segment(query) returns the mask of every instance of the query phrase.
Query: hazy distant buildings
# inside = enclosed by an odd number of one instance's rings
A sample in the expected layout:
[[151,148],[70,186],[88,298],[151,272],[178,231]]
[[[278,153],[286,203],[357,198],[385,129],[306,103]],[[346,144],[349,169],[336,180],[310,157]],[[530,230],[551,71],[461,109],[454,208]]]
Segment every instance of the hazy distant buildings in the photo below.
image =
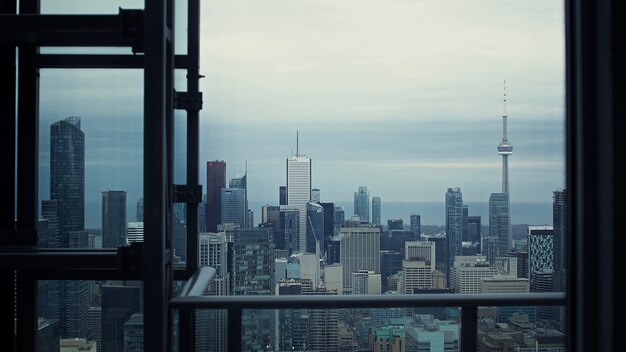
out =
[[388,231],[395,230],[403,230],[404,228],[403,220],[401,219],[388,219],[387,222],[387,229]]
[[135,242],[143,242],[144,238],[144,223],[142,222],[130,222],[128,223],[127,232],[127,240],[128,244]]
[[136,222],[143,222],[144,216],[144,201],[143,197],[138,199],[136,206]]
[[377,225],[381,225],[381,198],[379,197],[373,197],[372,200],[372,224]]
[[299,237],[298,248],[293,249],[302,251],[306,250],[307,238],[307,205],[311,199],[311,159],[305,156],[296,154],[295,156],[290,157],[286,160],[287,178],[287,184],[286,188],[287,196],[287,205],[298,207],[299,215]]
[[[248,228],[254,226],[253,215],[248,205],[247,188],[247,163],[246,165],[246,173],[242,176],[237,176],[231,179],[229,183],[229,189],[234,190],[243,190],[243,209],[244,223],[241,227]],[[222,220],[223,223],[229,222],[223,219]]]
[[369,192],[367,186],[359,186],[358,191],[354,193],[354,215],[356,215],[362,220],[368,222],[370,221],[369,212]]
[[311,202],[318,203],[322,200],[321,199],[320,189],[317,188],[313,188],[311,191]]
[[127,226],[126,217],[126,191],[116,190],[102,191],[102,234],[103,248],[117,248],[126,245]]
[[205,219],[207,232],[217,232],[217,225],[222,223],[221,218],[221,190],[226,187],[226,165],[224,161],[207,161],[207,176],[206,211],[206,215]]
[[447,252],[447,261],[446,276],[450,283],[451,271],[452,267],[453,269],[455,256],[458,256],[462,254],[463,221],[463,202],[461,190],[458,188],[448,188],[445,198],[446,222],[446,238],[448,251]]
[[467,232],[466,236],[467,240],[471,245],[468,249],[463,249],[465,255],[469,255],[476,254],[481,252],[481,246],[480,248],[481,240],[481,235],[482,229],[481,220],[481,216],[468,216],[467,221]]

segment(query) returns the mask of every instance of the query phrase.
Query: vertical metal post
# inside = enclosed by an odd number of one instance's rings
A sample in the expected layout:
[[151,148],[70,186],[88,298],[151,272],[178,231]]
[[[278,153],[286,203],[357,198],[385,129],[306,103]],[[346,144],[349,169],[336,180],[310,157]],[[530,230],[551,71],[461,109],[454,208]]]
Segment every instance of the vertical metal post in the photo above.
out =
[[460,348],[461,352],[476,352],[477,348],[477,306],[463,306],[461,312],[461,331]]
[[15,274],[14,270],[0,270],[0,282],[2,285],[2,289],[0,289],[0,323],[4,328],[0,329],[0,337],[2,341],[6,341],[6,350],[12,352],[17,352],[16,339],[16,334],[17,330],[15,324],[15,281],[14,283]]
[[[39,49],[32,45],[21,45],[19,49],[17,110],[18,119],[17,192],[17,228],[23,236],[30,234],[28,238],[22,238],[25,245],[35,245],[37,241],[36,233],[38,214],[38,186],[39,110],[39,71],[35,62]],[[39,0],[21,0],[20,5],[20,14],[39,14]]]
[[144,178],[144,223],[145,228],[143,265],[145,290],[144,299],[145,310],[144,321],[144,350],[166,352],[169,346],[168,335],[168,305],[171,289],[171,276],[167,274],[171,267],[171,254],[168,249],[167,240],[170,235],[171,199],[170,168],[168,164],[168,143],[167,134],[168,98],[172,96],[171,92],[167,92],[167,38],[169,34],[166,22],[166,1],[162,0],[146,1],[144,15]]
[[16,345],[17,351],[24,352],[35,352],[36,348],[37,334],[37,314],[36,310],[37,306],[37,280],[33,277],[32,273],[21,271],[16,274],[17,279],[16,312],[16,318],[17,338]]
[[242,308],[232,308],[228,310],[228,321],[227,332],[228,336],[227,347],[229,351],[242,351],[242,345],[241,341],[242,337],[241,333],[242,325]]
[[[4,46],[0,48],[0,83],[0,148],[3,152],[0,155],[0,164],[3,170],[0,174],[0,194],[4,195],[0,198],[0,205],[3,210],[0,213],[0,230],[8,232],[14,229],[15,215],[15,163],[16,141],[15,137],[16,127],[15,115],[16,111],[15,99],[16,97],[16,46]],[[4,1],[0,3],[0,14],[15,14],[17,9],[15,0],[11,1]]]

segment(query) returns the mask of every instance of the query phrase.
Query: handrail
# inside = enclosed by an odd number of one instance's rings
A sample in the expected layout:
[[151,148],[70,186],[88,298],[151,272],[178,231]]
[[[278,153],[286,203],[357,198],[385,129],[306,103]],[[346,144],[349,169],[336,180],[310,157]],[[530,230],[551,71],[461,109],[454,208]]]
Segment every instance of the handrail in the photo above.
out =
[[[558,293],[495,293],[473,294],[418,294],[348,295],[295,295],[273,296],[254,295],[246,296],[214,296],[180,295],[170,300],[170,308],[182,310],[181,312],[198,309],[228,309],[228,338],[229,350],[236,351],[241,350],[242,315],[243,309],[322,309],[371,308],[446,307],[461,307],[461,315],[460,348],[461,352],[475,352],[477,348],[477,329],[478,307],[521,306],[565,306],[567,297],[564,292]],[[187,349],[181,351],[190,352],[194,350],[189,344]],[[187,282],[186,287],[191,283],[193,278]]]
[[305,295],[267,296],[258,295],[250,296],[214,296],[176,297],[169,301],[172,308],[219,309],[284,309],[315,308],[373,308],[410,307],[489,306],[545,306],[552,305],[557,306],[566,304],[566,293],[483,293],[479,294],[394,294],[372,295]]
[[185,299],[201,297],[205,294],[207,289],[213,280],[216,274],[216,269],[211,267],[200,267],[186,282],[178,296],[170,300],[170,305],[172,305],[172,302],[178,299]]

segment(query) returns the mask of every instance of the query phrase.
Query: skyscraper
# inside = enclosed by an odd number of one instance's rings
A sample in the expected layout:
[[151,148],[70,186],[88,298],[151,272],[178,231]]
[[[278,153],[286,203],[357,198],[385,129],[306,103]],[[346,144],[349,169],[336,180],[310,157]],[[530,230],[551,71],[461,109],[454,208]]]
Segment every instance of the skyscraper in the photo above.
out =
[[223,188],[221,191],[221,224],[231,223],[237,225],[241,228],[245,228],[247,214],[246,209],[245,190],[240,188]]
[[144,202],[143,198],[144,197],[140,198],[139,199],[136,206],[136,222],[143,222],[144,216]]
[[566,253],[567,233],[567,193],[565,189],[561,190],[553,191],[553,224],[554,234],[553,232],[554,240],[554,270],[559,271],[565,271],[567,268],[567,251]]
[[354,215],[356,215],[362,220],[368,222],[370,221],[369,214],[369,192],[367,186],[359,186],[358,191],[354,193]]
[[381,198],[379,197],[373,197],[372,200],[372,224],[377,225],[381,225]]
[[351,274],[359,270],[369,270],[380,274],[380,227],[372,225],[362,225],[358,227],[345,227],[341,228],[340,243],[340,262],[343,266],[343,279],[344,287],[351,287]]
[[306,253],[316,253],[316,248],[318,244],[321,252],[325,245],[324,230],[324,210],[322,206],[317,203],[309,202],[307,205],[307,238]]
[[69,245],[69,231],[84,231],[84,177],[85,173],[84,134],[81,130],[80,117],[69,117],[51,124],[50,131],[50,200],[57,200],[57,210],[59,225],[59,247],[66,249]]
[[410,230],[413,232],[414,236],[414,240],[418,240],[420,239],[421,231],[421,215],[419,214],[411,214],[410,217]]
[[[50,199],[56,202],[56,218],[58,222],[58,231],[54,245],[60,248],[84,248],[88,246],[88,235],[84,230],[84,214],[85,136],[81,129],[81,117],[68,117],[62,120],[52,123],[50,127]],[[69,338],[82,338],[89,337],[87,323],[89,304],[89,283],[85,281],[54,281],[49,284],[50,310],[61,323],[62,337]],[[47,210],[52,211],[52,207]]]
[[247,162],[246,165],[246,170],[244,175],[235,177],[230,180],[229,185],[229,189],[240,189],[244,191],[243,194],[244,203],[245,223],[241,226],[246,228],[253,227],[253,222],[248,220],[248,210],[249,210],[247,194]]
[[226,165],[224,161],[207,161],[207,186],[206,215],[205,219],[206,223],[206,232],[217,232],[217,225],[221,223],[221,190],[226,187]]
[[510,216],[510,201],[508,193],[491,193],[489,200],[489,235],[497,238],[497,256],[503,256],[512,249],[512,228]]
[[446,219],[446,239],[448,251],[447,256],[447,261],[446,276],[449,284],[451,277],[451,270],[453,267],[455,256],[462,254],[462,242],[463,220],[463,202],[461,190],[458,188],[448,188],[445,199]]
[[316,188],[313,188],[311,191],[311,202],[318,203],[320,202],[321,198],[320,189]]
[[110,190],[102,192],[102,232],[103,248],[117,248],[126,245],[127,226],[126,217],[126,191],[120,191]]
[[299,248],[293,250],[306,251],[307,225],[307,205],[311,198],[311,159],[303,155],[297,155],[290,157],[286,160],[287,176],[287,184],[286,188],[287,196],[287,205],[298,207],[299,213]]
[[[274,295],[274,247],[272,237],[268,229],[235,229],[233,244],[233,294],[238,295]],[[242,319],[242,331],[246,331],[242,339],[242,350],[248,350],[260,351],[266,346],[273,346],[273,332],[274,315],[272,311],[250,309],[243,312]]]

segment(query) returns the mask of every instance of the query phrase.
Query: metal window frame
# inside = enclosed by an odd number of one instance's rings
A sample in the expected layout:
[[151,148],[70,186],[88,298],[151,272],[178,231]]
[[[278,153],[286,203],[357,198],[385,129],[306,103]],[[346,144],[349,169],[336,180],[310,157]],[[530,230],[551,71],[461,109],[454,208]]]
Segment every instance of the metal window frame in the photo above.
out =
[[[172,351],[172,315],[167,303],[172,297],[172,283],[174,279],[188,279],[197,268],[197,194],[202,192],[198,182],[199,168],[199,111],[202,107],[202,96],[199,90],[199,0],[187,0],[187,54],[174,55],[174,0],[146,0],[143,9],[121,10],[117,15],[41,15],[39,0],[9,0],[0,2],[0,144],[3,148],[0,158],[2,169],[0,180],[2,194],[0,218],[0,317],[3,326],[15,326],[0,332],[0,337],[10,351],[35,351],[37,326],[36,317],[37,280],[46,279],[73,280],[128,279],[143,280],[145,289],[144,305],[151,308],[144,313],[144,349],[152,351]],[[144,70],[144,158],[145,240],[143,245],[122,247],[115,250],[54,250],[37,248],[39,144],[39,72],[41,68],[131,68]],[[172,270],[172,207],[174,202],[187,202],[187,243],[188,260],[186,270]],[[174,109],[186,110],[187,123],[187,183],[179,186],[173,184]],[[132,47],[133,55],[39,54],[39,46]],[[187,70],[187,92],[175,92],[173,86],[175,68]],[[183,339],[193,342],[193,329],[189,329],[191,334]]]
[[[5,327],[17,322],[14,329],[0,330],[0,340],[9,343],[8,350],[34,351],[36,327],[33,308],[36,298],[35,281],[40,278],[92,279],[112,275],[136,278],[137,273],[123,273],[117,265],[126,255],[120,252],[44,253],[36,250],[38,151],[38,69],[54,67],[121,67],[146,68],[145,99],[146,124],[144,193],[153,192],[146,204],[149,238],[143,251],[143,276],[146,286],[146,305],[156,308],[146,316],[146,349],[152,351],[169,350],[168,326],[171,285],[174,276],[185,279],[195,268],[191,264],[185,272],[175,275],[170,265],[171,251],[172,155],[174,93],[171,88],[173,68],[188,69],[188,93],[197,92],[198,67],[197,46],[199,32],[194,28],[200,0],[189,0],[191,44],[187,55],[180,56],[172,54],[174,25],[172,0],[145,0],[143,35],[148,39],[142,46],[133,41],[124,42],[146,53],[141,57],[106,56],[40,55],[35,42],[27,36],[11,35],[16,31],[5,21],[30,21],[39,27],[39,0],[25,0],[15,1],[0,1],[0,138],[2,171],[0,175],[1,207],[0,220],[0,319]],[[623,303],[616,294],[616,285],[624,275],[623,266],[617,265],[625,224],[619,220],[619,200],[624,199],[624,187],[618,187],[625,174],[619,167],[625,110],[623,50],[625,11],[619,1],[613,0],[564,0],[566,44],[566,129],[568,209],[569,241],[567,302],[569,351],[614,350],[620,345],[615,329]],[[191,132],[188,137],[187,186],[197,186],[197,135]],[[79,255],[90,265],[66,267],[39,260],[49,255],[62,262]],[[78,35],[68,37],[72,42],[97,46],[96,37],[111,46],[112,40],[102,36]],[[188,230],[188,254],[198,252],[193,231],[194,221]],[[45,33],[42,25],[38,43],[61,45]],[[188,130],[197,131],[197,114],[188,111]],[[188,208],[189,220],[196,216],[192,202]],[[163,102],[152,107],[148,102]]]

